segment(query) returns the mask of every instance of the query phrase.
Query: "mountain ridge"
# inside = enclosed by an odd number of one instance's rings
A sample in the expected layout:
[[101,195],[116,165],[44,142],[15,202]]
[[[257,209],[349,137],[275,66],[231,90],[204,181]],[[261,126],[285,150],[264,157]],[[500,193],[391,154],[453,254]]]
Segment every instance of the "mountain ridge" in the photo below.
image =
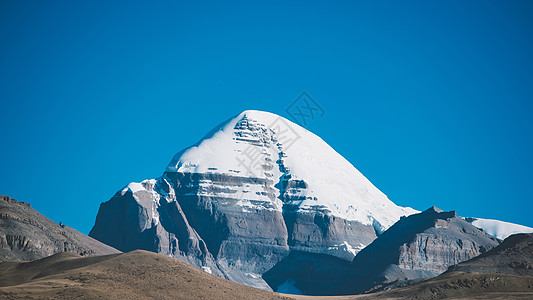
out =
[[30,260],[39,259],[59,252],[70,251],[86,256],[90,256],[117,253],[121,252],[113,248],[79,232],[71,227],[55,223],[32,208],[30,204],[18,201],[7,196],[0,196],[0,261],[25,260]]

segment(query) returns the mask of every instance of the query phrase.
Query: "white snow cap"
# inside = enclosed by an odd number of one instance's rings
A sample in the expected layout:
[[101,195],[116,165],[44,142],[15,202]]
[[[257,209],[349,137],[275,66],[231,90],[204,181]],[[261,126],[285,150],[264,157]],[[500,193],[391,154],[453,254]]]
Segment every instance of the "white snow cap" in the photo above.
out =
[[[319,137],[302,127],[278,115],[262,111],[246,110],[217,127],[196,144],[176,154],[167,168],[167,172],[200,173],[213,173],[244,177],[254,177],[272,180],[276,184],[284,176],[290,175],[291,180],[303,180],[307,186],[285,191],[301,199],[295,203],[299,210],[314,210],[318,208],[328,211],[333,215],[349,220],[354,220],[370,225],[381,231],[391,226],[402,216],[419,212],[411,208],[397,206],[368,180],[350,163]],[[280,193],[278,184],[276,186],[277,197]],[[281,210],[281,205],[277,204]]]
[[475,218],[471,223],[475,226],[482,229],[489,234],[497,238],[502,240],[513,234],[520,233],[533,233],[533,228],[521,225],[495,220],[489,219],[485,219]]

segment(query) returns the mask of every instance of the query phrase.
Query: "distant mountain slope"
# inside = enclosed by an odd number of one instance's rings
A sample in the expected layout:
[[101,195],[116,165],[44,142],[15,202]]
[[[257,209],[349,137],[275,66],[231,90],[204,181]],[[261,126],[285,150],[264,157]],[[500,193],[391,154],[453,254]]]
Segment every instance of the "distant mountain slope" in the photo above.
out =
[[378,293],[368,295],[339,298],[344,300],[353,299],[371,300],[376,299],[390,300],[394,299],[409,300],[458,299],[494,300],[527,299],[533,299],[533,276],[522,276],[503,274],[490,274],[454,272],[452,273],[446,273],[434,278],[428,279],[415,284]]
[[515,275],[526,275],[533,276],[533,233],[527,234],[516,234],[509,237],[503,241],[500,245],[485,253],[470,260],[458,264],[449,268],[448,272],[466,272],[489,273],[501,273]]
[[67,226],[61,226],[47,218],[32,208],[27,203],[19,202],[7,196],[0,196],[0,261],[23,260],[33,260],[42,258],[59,252],[70,251],[85,256],[119,253],[121,252],[77,231]]
[[139,250],[127,253],[93,257],[84,257],[71,253],[63,253],[32,262],[8,262],[0,263],[0,298],[7,299],[37,298],[42,299],[222,299],[290,299],[279,294],[257,289],[232,282],[209,274],[176,259],[146,251]]
[[398,280],[408,280],[420,278],[431,278],[447,270],[448,266],[470,259],[489,250],[498,245],[498,241],[494,238],[457,216],[455,212],[445,212],[435,207],[433,207],[423,212],[403,218],[381,235],[371,244],[358,253],[352,264],[352,271],[347,275],[349,279],[342,293],[359,293],[364,292],[378,285],[385,284]]
[[457,299],[461,298],[474,299],[533,299],[533,234],[515,234],[504,240],[500,245],[487,252],[469,260],[450,267],[444,274],[412,285],[370,295],[362,299],[447,299],[452,298]]

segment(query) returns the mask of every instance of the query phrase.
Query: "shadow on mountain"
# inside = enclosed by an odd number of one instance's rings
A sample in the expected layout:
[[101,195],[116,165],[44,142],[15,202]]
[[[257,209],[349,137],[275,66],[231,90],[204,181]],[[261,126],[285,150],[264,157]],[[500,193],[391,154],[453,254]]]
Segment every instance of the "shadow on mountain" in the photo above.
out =
[[263,278],[275,292],[294,294],[317,295],[331,295],[331,291],[346,274],[350,267],[350,262],[329,255],[312,253],[297,251],[292,251],[288,256],[279,262],[272,268],[263,275]]

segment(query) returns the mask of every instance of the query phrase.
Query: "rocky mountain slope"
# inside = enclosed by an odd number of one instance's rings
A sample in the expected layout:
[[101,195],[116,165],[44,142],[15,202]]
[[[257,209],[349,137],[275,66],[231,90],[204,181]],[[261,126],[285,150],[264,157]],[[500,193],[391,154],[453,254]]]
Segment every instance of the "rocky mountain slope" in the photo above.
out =
[[218,126],[196,144],[176,154],[161,177],[127,185],[101,206],[90,236],[124,251],[144,249],[176,257],[217,275],[248,285],[270,289],[260,276],[293,251],[325,254],[351,261],[357,252],[367,245],[402,216],[412,214],[415,210],[397,206],[375,187],[353,166],[316,135],[285,119],[270,113],[255,111],[245,111]]
[[352,264],[352,270],[345,276],[349,279],[341,289],[341,293],[351,294],[364,292],[379,285],[386,284],[399,280],[408,280],[434,277],[446,271],[449,266],[465,261],[484,253],[498,245],[498,240],[472,225],[456,215],[455,211],[445,212],[435,207],[433,207],[423,212],[403,218],[385,232],[356,256]]
[[61,226],[47,218],[32,208],[29,204],[17,201],[7,196],[0,196],[0,261],[23,260],[33,260],[42,258],[57,253],[67,251],[73,252],[85,256],[101,255],[106,254],[119,253],[119,251],[77,231],[67,226]]
[[73,253],[62,253],[32,262],[8,262],[0,263],[0,299],[6,299],[187,299],[291,299],[278,294],[241,285],[209,274],[178,260],[159,254],[139,250],[128,253],[91,257],[82,257]]
[[489,273],[495,273],[517,275],[526,275],[533,276],[533,233],[527,234],[519,234],[513,235],[504,240],[499,246],[468,261],[460,263],[449,268],[448,272],[466,272]]
[[517,234],[509,237],[495,248],[472,259],[450,267],[445,273],[434,278],[428,279],[415,284],[378,293],[362,298],[366,299],[457,299],[533,299],[533,234]]

